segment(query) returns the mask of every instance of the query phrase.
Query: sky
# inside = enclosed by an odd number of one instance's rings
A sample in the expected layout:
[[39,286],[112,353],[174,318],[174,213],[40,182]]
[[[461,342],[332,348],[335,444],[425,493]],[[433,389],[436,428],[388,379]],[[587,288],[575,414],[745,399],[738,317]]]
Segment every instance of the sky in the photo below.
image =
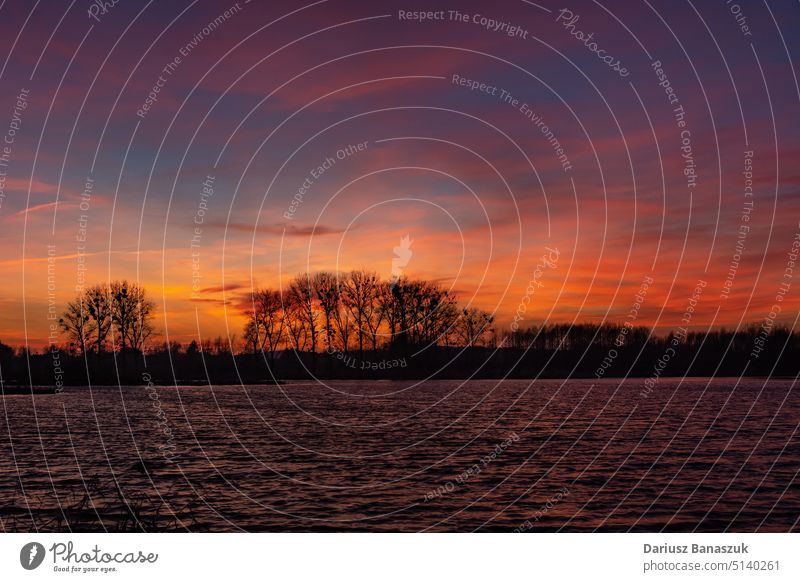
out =
[[253,287],[283,287],[297,272],[369,268],[389,279],[396,248],[405,235],[413,241],[403,275],[437,281],[467,304],[494,313],[498,330],[557,322],[620,322],[633,312],[636,322],[666,333],[684,325],[697,330],[755,324],[770,316],[793,328],[800,303],[800,278],[793,278],[791,247],[800,232],[800,92],[795,65],[800,48],[800,7],[794,2],[659,1],[626,2],[366,2],[326,0],[315,2],[116,2],[14,2],[0,3],[0,212],[0,342],[36,346],[47,344],[53,319],[83,286],[125,278],[144,284],[157,306],[158,341],[241,335],[244,305]]

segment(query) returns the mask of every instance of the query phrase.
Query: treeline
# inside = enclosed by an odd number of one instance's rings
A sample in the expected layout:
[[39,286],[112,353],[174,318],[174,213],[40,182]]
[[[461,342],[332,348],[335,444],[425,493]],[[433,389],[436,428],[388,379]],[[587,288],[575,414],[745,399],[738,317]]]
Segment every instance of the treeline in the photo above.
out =
[[660,378],[674,376],[762,376],[795,377],[800,371],[800,334],[779,326],[767,332],[755,325],[739,331],[718,330],[681,335],[651,336],[648,327],[626,328],[621,325],[555,324],[499,335],[496,345],[444,345],[424,346],[386,342],[350,352],[303,351],[289,347],[278,349],[274,353],[236,349],[227,338],[181,344],[177,342],[154,344],[143,353],[131,351],[71,353],[57,349],[34,353],[0,344],[0,369],[5,386],[19,384],[52,385],[58,375],[64,385],[142,384],[145,374],[156,384],[262,384],[284,379],[333,378],[347,379],[478,378],[584,378],[595,379],[619,377]]
[[511,376],[526,377],[539,374],[549,377],[567,377],[597,378],[626,376],[637,377],[688,376],[794,376],[800,373],[800,333],[783,326],[764,327],[752,324],[736,331],[724,329],[686,332],[677,331],[655,336],[649,327],[618,324],[553,324],[504,334],[500,343],[504,348],[503,363],[497,369],[512,368]]
[[276,351],[289,349],[304,352],[325,351],[329,353],[386,349],[402,349],[413,346],[495,346],[496,340],[492,314],[473,307],[460,307],[455,296],[435,282],[402,278],[383,282],[374,271],[354,270],[348,273],[321,272],[296,276],[283,291],[263,287],[253,292],[244,329],[244,342],[251,353],[266,353],[273,359]]
[[[375,272],[355,270],[345,274],[325,272],[297,275],[282,291],[270,288],[256,289],[246,300],[243,309],[246,320],[242,341],[216,339],[213,348],[218,351],[265,353],[273,357],[278,350],[342,352],[372,350],[393,346],[439,345],[444,346],[490,346],[496,344],[492,315],[476,308],[461,308],[452,293],[433,282],[401,278],[392,282],[382,281]],[[154,334],[153,318],[155,306],[141,285],[123,280],[91,287],[67,304],[67,308],[59,320],[70,353],[101,353],[114,351],[181,350],[181,345],[146,347],[146,343]],[[212,350],[211,340],[185,346],[188,351]]]
[[434,282],[402,278],[384,282],[373,272],[358,270],[345,273],[298,274],[283,290],[260,288],[247,295],[240,306],[246,321],[240,339],[223,337],[184,344],[157,342],[153,320],[155,307],[144,288],[125,280],[89,288],[69,303],[59,322],[65,342],[37,353],[0,344],[0,378],[4,384],[140,384],[145,375],[159,383],[259,383],[298,378],[462,378],[605,377],[720,376],[758,375],[793,376],[800,372],[800,334],[787,328],[751,326],[736,332],[724,329],[654,336],[648,327],[613,324],[553,324],[499,333],[489,312],[460,306],[454,294]]

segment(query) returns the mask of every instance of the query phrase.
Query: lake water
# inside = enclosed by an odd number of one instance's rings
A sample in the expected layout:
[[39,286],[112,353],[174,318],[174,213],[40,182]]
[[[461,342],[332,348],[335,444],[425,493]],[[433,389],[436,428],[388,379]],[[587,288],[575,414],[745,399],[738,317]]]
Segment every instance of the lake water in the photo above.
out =
[[[790,380],[664,379],[648,397],[641,396],[642,381],[481,381],[289,383],[279,386],[67,388],[63,394],[5,396],[0,427],[0,515],[4,531],[76,530],[319,531],[558,531],[786,531],[799,528],[800,506],[798,423],[800,419],[800,399]],[[173,444],[171,460],[158,449]]]

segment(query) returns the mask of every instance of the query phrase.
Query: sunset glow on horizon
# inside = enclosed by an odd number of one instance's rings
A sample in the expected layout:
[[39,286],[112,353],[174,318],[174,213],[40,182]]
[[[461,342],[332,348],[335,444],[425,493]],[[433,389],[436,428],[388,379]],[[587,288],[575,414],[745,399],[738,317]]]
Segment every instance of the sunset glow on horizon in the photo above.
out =
[[[493,312],[498,331],[508,331],[516,314],[520,328],[548,323],[621,322],[635,305],[644,279],[653,278],[636,320],[664,335],[682,325],[698,330],[759,324],[772,314],[776,323],[796,328],[800,292],[794,279],[800,242],[800,129],[795,111],[800,95],[792,67],[798,47],[797,14],[781,4],[739,18],[722,4],[693,6],[693,19],[678,18],[667,3],[614,2],[561,9],[518,1],[501,4],[451,1],[429,14],[403,3],[221,4],[152,5],[121,2],[102,13],[71,12],[65,17],[45,6],[1,8],[20,36],[0,39],[6,53],[0,109],[0,218],[2,225],[0,342],[37,349],[52,342],[51,325],[82,287],[120,279],[139,281],[156,303],[155,342],[241,336],[250,292],[257,287],[281,288],[298,273],[368,269],[390,280],[397,247],[405,236],[411,241],[403,276],[436,281],[456,294],[460,303]],[[541,269],[542,256],[558,256]]]

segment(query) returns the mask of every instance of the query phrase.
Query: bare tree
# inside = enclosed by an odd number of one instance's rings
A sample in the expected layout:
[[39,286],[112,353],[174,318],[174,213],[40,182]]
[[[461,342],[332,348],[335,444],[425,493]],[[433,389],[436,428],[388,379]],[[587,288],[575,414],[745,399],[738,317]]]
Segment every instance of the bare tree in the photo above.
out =
[[373,350],[378,350],[378,339],[381,327],[384,321],[384,312],[381,307],[382,283],[378,278],[377,274],[373,273],[369,280],[369,285],[367,291],[368,299],[365,303],[365,307],[363,317],[365,326],[371,340]]
[[324,323],[325,341],[328,352],[333,352],[336,337],[333,327],[336,320],[337,313],[341,306],[341,286],[337,275],[329,272],[321,272],[314,275],[313,282],[315,293],[324,317]]
[[91,325],[88,313],[85,305],[83,296],[79,296],[76,300],[68,303],[67,308],[59,320],[59,325],[66,334],[69,340],[80,348],[81,353],[87,353],[87,345],[90,341]]
[[485,344],[488,340],[489,336],[493,331],[491,325],[494,319],[492,315],[475,307],[462,309],[455,327],[456,334],[462,345],[472,347],[472,346]]
[[110,333],[112,324],[112,308],[109,288],[105,285],[97,285],[87,289],[85,293],[85,297],[84,301],[88,315],[91,321],[94,333],[95,348],[98,353],[104,351],[109,333]]
[[145,342],[150,338],[154,331],[152,323],[153,313],[155,309],[155,303],[147,298],[145,289],[137,284],[130,284],[130,290],[129,295],[132,306],[133,321],[129,331],[129,344],[132,349],[139,351],[143,351]]
[[417,345],[436,344],[446,340],[458,317],[456,299],[448,291],[442,290],[438,284],[426,281],[409,281],[401,277],[391,289],[391,304],[388,308],[384,306],[384,311],[392,311],[392,324],[396,329],[393,339],[402,345],[408,343]]
[[153,334],[152,320],[155,304],[147,298],[145,289],[137,284],[124,280],[112,282],[110,286],[110,297],[112,321],[119,345],[120,350],[124,351],[129,348],[135,350],[141,351],[145,341]]
[[434,282],[419,282],[420,298],[417,311],[419,334],[419,344],[435,344],[440,343],[446,339],[455,327],[459,313],[455,297]]
[[289,320],[297,319],[301,321],[288,322],[289,326],[294,325],[304,330],[307,337],[306,345],[309,351],[315,352],[318,341],[318,325],[319,313],[317,307],[313,281],[311,276],[307,274],[300,274],[290,282],[288,292],[288,303],[292,306]]
[[109,286],[97,285],[89,288],[72,302],[68,303],[66,310],[59,321],[60,326],[70,339],[79,344],[82,352],[93,349],[99,353],[105,350],[109,335],[113,332],[111,348],[123,351],[130,349],[142,351],[145,342],[154,332],[152,321],[155,304],[147,298],[145,289],[137,284],[122,280],[113,282]]
[[380,314],[381,320],[386,323],[389,344],[393,342],[398,332],[399,320],[399,311],[395,304],[394,286],[405,284],[405,280],[399,277],[390,282],[382,282],[379,287],[376,300],[377,304],[377,309]]
[[354,325],[351,319],[349,310],[348,310],[342,306],[334,312],[334,321],[336,328],[335,337],[338,337],[338,341],[340,349],[343,353],[347,353],[350,347],[350,339],[352,335]]
[[395,346],[402,346],[413,342],[412,331],[414,319],[414,308],[412,304],[415,284],[403,276],[381,286],[378,301],[380,310],[387,324],[391,344]]
[[244,348],[245,350],[249,349],[254,354],[258,353],[260,345],[259,335],[257,329],[255,318],[253,313],[249,313],[243,331],[243,338],[245,343]]
[[[369,272],[362,270],[352,270],[343,282],[342,304],[350,313],[352,318],[355,323],[358,342],[359,353],[363,353],[364,337],[369,336],[374,339],[372,344],[376,343],[376,338],[373,334],[372,324],[379,308],[377,300],[379,291],[379,282],[378,275],[374,272]],[[377,334],[377,328],[374,333]]]
[[256,289],[252,296],[253,311],[250,315],[245,328],[245,337],[248,343],[252,345],[254,352],[260,350],[265,353],[269,354],[270,360],[274,360],[274,355],[284,336],[285,318],[283,297],[279,291],[268,289]]
[[128,346],[128,338],[130,334],[130,328],[133,324],[133,308],[129,296],[129,287],[127,281],[114,281],[110,287],[110,296],[112,308],[112,319],[116,336],[113,340],[118,344],[121,351],[125,351]]

